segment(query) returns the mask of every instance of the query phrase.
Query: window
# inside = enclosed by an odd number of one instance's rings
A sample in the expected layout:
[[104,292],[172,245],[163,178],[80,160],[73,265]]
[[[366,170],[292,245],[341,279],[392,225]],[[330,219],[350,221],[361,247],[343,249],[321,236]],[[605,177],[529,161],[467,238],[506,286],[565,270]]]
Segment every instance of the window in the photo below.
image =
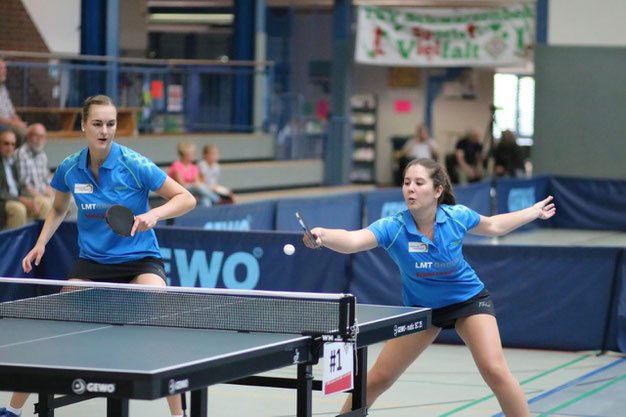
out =
[[529,146],[533,145],[534,123],[534,86],[535,82],[533,76],[510,74],[505,74],[499,73],[494,75],[494,104],[497,109],[495,113],[495,121],[493,131],[494,137],[499,138],[502,131],[508,129],[517,134],[517,141],[520,146]]

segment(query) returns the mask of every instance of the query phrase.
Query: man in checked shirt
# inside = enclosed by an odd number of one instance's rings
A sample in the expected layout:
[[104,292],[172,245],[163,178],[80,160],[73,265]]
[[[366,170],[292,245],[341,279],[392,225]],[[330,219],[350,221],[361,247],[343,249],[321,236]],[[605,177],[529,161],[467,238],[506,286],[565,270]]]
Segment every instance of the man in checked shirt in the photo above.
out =
[[19,182],[25,185],[28,191],[42,211],[45,216],[52,205],[54,197],[54,193],[49,184],[49,175],[48,160],[47,156],[43,150],[46,140],[46,129],[41,123],[35,123],[28,127],[26,133],[26,142],[18,148],[15,153],[15,158],[17,165],[20,178]]
[[48,160],[47,156],[43,150],[46,142],[46,130],[44,126],[38,122],[29,126],[26,133],[26,142],[18,148],[15,154],[17,161],[20,175],[20,179],[26,186],[28,190],[34,197],[47,198],[51,204],[55,194],[49,184],[49,175]]

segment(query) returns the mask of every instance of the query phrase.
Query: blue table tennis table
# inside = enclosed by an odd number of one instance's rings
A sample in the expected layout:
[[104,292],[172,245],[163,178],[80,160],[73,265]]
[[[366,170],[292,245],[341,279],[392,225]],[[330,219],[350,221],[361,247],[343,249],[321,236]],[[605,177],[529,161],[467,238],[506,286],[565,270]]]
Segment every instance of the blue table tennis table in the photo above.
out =
[[[259,332],[95,323],[4,317],[0,320],[0,390],[39,393],[36,412],[44,416],[53,416],[55,408],[96,397],[107,397],[107,416],[128,416],[129,399],[151,400],[185,392],[191,392],[188,417],[207,416],[208,388],[212,384],[229,383],[297,389],[296,416],[312,416],[312,391],[320,388],[322,382],[313,380],[312,369],[321,356],[324,335],[306,335]],[[430,309],[355,304],[357,324],[355,374],[353,394],[353,410],[348,416],[366,415],[365,394],[367,363],[367,347],[372,344],[421,331],[430,327]],[[293,378],[277,378],[254,375],[297,364],[297,375]]]

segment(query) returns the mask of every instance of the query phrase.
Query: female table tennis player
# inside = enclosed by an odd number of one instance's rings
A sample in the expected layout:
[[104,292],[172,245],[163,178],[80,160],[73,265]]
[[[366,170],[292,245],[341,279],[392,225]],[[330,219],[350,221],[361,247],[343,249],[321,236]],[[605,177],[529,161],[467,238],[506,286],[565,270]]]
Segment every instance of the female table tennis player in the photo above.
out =
[[[367,407],[372,404],[434,340],[442,328],[454,328],[468,347],[482,376],[494,393],[506,417],[529,417],[529,408],[522,389],[509,370],[504,358],[493,304],[483,284],[462,256],[462,240],[466,232],[488,236],[502,235],[536,219],[548,219],[556,213],[551,196],[524,210],[488,217],[482,216],[465,206],[457,205],[448,175],[437,162],[430,159],[418,159],[410,162],[405,170],[402,190],[408,209],[396,215],[380,219],[364,229],[353,231],[335,229],[315,228],[311,231],[318,244],[340,253],[353,253],[380,247],[384,247],[399,267],[402,276],[404,304],[410,306],[432,307],[432,327],[425,331],[387,342],[367,377]],[[348,412],[352,406],[349,397],[341,412]],[[313,247],[306,235],[302,238],[307,246]]]
[[[109,96],[98,95],[89,98],[84,102],[81,125],[87,140],[87,147],[67,157],[55,172],[51,185],[56,191],[53,206],[46,219],[36,244],[23,260],[22,265],[25,272],[31,272],[33,262],[38,265],[45,251],[45,246],[64,219],[72,194],[78,207],[78,224],[80,255],[69,275],[68,280],[86,280],[166,286],[165,271],[155,233],[152,229],[158,221],[182,215],[195,207],[195,199],[186,189],[170,178],[150,160],[130,149],[113,142],[116,129],[117,110]],[[103,215],[107,208],[119,202],[127,206],[136,214],[130,237],[117,236],[108,226]],[[23,393],[14,393],[7,409],[0,409],[0,417],[19,415],[29,394]],[[167,398],[172,416],[183,416],[180,394]],[[150,210],[148,198],[151,190],[168,200],[165,204]]]

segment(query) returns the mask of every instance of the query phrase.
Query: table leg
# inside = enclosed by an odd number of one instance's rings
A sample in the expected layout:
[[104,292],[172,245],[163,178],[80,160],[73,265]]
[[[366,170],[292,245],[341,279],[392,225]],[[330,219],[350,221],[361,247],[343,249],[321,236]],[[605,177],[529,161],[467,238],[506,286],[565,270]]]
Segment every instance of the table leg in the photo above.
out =
[[51,407],[51,403],[54,399],[54,395],[52,394],[38,393],[38,402],[35,406],[35,413],[42,417],[54,417],[54,408]]
[[303,362],[302,364],[298,364],[297,371],[297,417],[312,417],[312,396],[313,376],[312,365]]
[[129,413],[129,399],[111,398],[107,398],[107,417],[128,417]]
[[189,413],[189,417],[207,417],[208,413],[208,388],[205,388],[191,391],[191,403]]
[[352,394],[352,410],[357,412],[362,410],[363,414],[353,414],[356,415],[367,415],[366,406],[367,371],[367,347],[362,347],[357,350],[356,359],[354,386]]

